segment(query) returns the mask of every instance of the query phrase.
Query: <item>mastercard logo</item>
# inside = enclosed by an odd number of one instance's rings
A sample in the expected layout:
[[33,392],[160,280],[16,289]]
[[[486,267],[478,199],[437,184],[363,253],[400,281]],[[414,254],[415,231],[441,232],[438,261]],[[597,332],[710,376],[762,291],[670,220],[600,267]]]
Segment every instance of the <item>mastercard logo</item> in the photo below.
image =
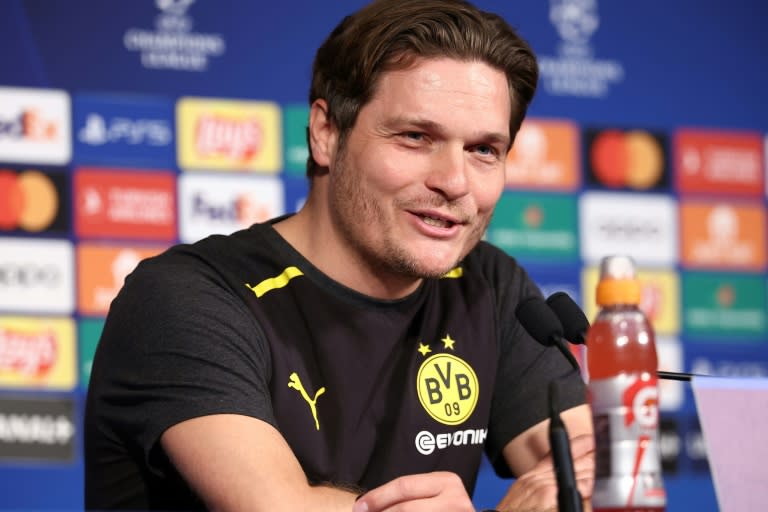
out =
[[21,229],[32,232],[42,231],[51,225],[55,219],[59,210],[59,199],[56,187],[49,177],[40,171],[30,170],[19,172],[6,169],[0,169],[0,230],[8,230]]
[[589,163],[596,179],[602,184],[611,188],[621,188],[626,187],[634,189],[643,190],[659,185],[664,177],[665,163],[665,155],[661,144],[655,136],[645,131],[639,130],[626,131],[612,130],[606,130],[596,134],[592,142],[589,152]]

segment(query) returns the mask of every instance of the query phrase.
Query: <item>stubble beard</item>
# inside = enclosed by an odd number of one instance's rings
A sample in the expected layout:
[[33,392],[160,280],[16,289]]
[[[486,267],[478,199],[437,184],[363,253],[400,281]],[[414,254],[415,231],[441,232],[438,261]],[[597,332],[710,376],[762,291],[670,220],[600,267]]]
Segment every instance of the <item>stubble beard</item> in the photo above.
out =
[[[490,216],[474,227],[468,247],[446,268],[435,269],[427,266],[396,240],[392,232],[392,226],[386,222],[387,217],[378,199],[366,189],[357,170],[348,165],[346,158],[346,149],[342,147],[336,157],[330,178],[329,197],[329,207],[331,217],[351,251],[361,257],[364,265],[380,276],[388,274],[404,278],[418,279],[438,278],[459,264],[469,250],[477,244],[490,223]],[[443,206],[447,202],[436,195],[428,199],[407,201],[422,206]],[[365,224],[378,226],[382,231],[378,241],[365,232]],[[406,208],[403,204],[395,204],[396,209]]]

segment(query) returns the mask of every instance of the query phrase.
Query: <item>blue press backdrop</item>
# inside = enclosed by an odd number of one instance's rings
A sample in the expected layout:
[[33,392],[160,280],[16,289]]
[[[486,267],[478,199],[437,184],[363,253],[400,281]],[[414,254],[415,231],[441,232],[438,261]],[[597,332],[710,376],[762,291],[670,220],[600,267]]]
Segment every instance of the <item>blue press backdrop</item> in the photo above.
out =
[[[568,119],[582,126],[640,127],[670,134],[681,126],[757,132],[763,135],[768,131],[768,68],[765,53],[768,48],[768,3],[761,0],[664,0],[584,2],[600,22],[592,31],[575,19],[571,46],[549,16],[553,7],[570,2],[535,0],[482,0],[476,4],[503,15],[551,66],[529,111],[531,117]],[[359,1],[284,0],[277,2],[238,0],[201,0],[175,3],[192,33],[215,34],[225,45],[206,57],[203,71],[142,66],[140,52],[127,48],[126,34],[133,26],[152,32],[164,2],[160,0],[4,0],[0,5],[0,29],[6,45],[0,57],[0,86],[64,89],[71,95],[109,93],[164,98],[172,102],[183,96],[274,101],[283,106],[305,104],[313,52],[342,17],[362,5]],[[79,450],[73,462],[26,462],[0,459],[0,509],[82,509],[82,459]],[[664,416],[678,425],[678,458],[666,478],[670,510],[717,510],[713,486],[706,462],[687,455],[688,444],[696,442],[684,434],[695,430],[695,406],[687,389],[683,405]],[[727,340],[703,344],[688,340],[684,331],[678,336],[685,347],[685,368],[688,372],[695,356],[709,361],[716,371],[720,361],[750,364],[752,374],[768,375],[768,358],[765,347],[768,336],[764,330],[746,345],[731,345]],[[533,275],[545,282],[563,282],[579,292],[579,273],[584,263],[579,259],[550,266],[530,262]],[[474,499],[478,507],[493,507],[508,483],[496,478],[487,464],[483,465]],[[594,66],[593,73],[607,73],[585,81],[578,71],[554,71],[558,63],[571,62],[575,51]],[[83,413],[84,391],[79,388],[63,395],[74,399],[76,413]],[[0,393],[23,393],[29,390],[0,389]],[[286,187],[302,187],[286,176]],[[77,422],[76,446],[83,445]],[[765,210],[765,194],[758,200]]]

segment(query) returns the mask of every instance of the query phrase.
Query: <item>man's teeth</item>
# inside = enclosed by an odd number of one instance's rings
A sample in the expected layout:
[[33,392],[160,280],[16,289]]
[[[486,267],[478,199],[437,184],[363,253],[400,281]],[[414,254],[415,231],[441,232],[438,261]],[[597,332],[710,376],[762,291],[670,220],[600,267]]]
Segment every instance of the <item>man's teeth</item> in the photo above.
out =
[[444,227],[448,227],[452,224],[449,222],[441,219],[431,218],[433,217],[422,216],[423,221],[428,224],[433,226],[446,228]]

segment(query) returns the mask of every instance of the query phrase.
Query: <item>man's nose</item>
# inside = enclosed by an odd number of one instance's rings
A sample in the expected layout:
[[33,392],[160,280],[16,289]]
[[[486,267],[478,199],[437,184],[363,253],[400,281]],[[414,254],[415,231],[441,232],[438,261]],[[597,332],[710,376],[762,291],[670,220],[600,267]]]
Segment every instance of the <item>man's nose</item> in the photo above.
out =
[[462,146],[450,144],[446,144],[434,153],[431,164],[431,168],[426,180],[426,186],[432,190],[437,191],[450,200],[457,199],[469,192],[467,155]]

